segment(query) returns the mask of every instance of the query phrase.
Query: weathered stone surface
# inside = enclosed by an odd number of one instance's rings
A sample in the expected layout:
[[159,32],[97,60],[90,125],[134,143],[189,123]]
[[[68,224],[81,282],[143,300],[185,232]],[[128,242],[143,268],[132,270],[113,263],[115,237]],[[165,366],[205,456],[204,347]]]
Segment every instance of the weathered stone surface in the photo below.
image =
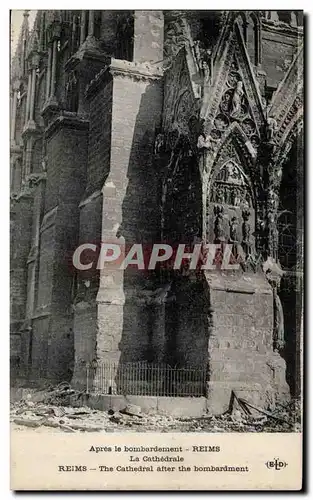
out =
[[[285,19],[263,17],[260,11],[248,15],[247,24],[236,21],[237,12],[203,13],[176,11],[95,11],[95,25],[76,26],[77,12],[61,11],[62,43],[51,66],[57,73],[49,78],[48,59],[50,30],[42,25],[42,11],[38,11],[33,32],[38,33],[40,46],[33,55],[34,71],[28,76],[21,45],[17,50],[12,73],[12,100],[11,174],[12,178],[11,289],[12,379],[71,381],[76,388],[86,389],[86,363],[93,362],[152,362],[199,369],[207,373],[209,407],[214,411],[223,411],[233,387],[263,406],[271,399],[289,399],[286,376],[293,395],[300,392],[302,284],[293,277],[299,272],[292,267],[302,256],[301,250],[286,247],[285,240],[302,241],[302,223],[299,219],[287,236],[280,215],[288,213],[302,219],[303,111],[302,83],[299,78],[303,62],[301,49],[295,57],[303,29]],[[236,256],[240,244],[251,257],[230,273],[215,257],[220,270],[138,270],[134,265],[123,271],[112,267],[96,269],[101,242],[116,242],[127,247],[142,243],[145,259],[155,242],[192,245],[197,241],[222,245],[233,243]],[[82,243],[95,244],[90,270],[76,270],[72,264],[73,251]],[[281,260],[288,269],[277,291],[259,260],[261,254],[276,264]],[[89,389],[101,389],[101,371],[96,368]],[[107,390],[116,391],[117,367],[107,384]],[[34,99],[29,89],[35,74]],[[281,308],[285,325],[277,319]]]

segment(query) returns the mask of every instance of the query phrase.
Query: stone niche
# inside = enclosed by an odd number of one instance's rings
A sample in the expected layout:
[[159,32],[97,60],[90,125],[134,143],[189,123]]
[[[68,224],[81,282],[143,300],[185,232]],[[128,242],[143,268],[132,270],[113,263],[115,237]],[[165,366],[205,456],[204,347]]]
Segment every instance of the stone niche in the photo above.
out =
[[286,369],[285,362],[279,354],[273,351],[273,296],[272,289],[263,273],[246,273],[239,271],[207,271],[205,275],[210,292],[210,304],[212,315],[208,349],[208,383],[207,387],[208,407],[213,413],[221,413],[227,410],[232,389],[239,396],[261,407],[274,406],[277,401],[285,401],[289,399],[289,387],[286,382],[285,375]]
[[255,226],[255,213],[253,203],[253,192],[247,177],[240,166],[233,160],[228,160],[215,172],[210,183],[210,187],[207,198],[207,218],[206,239],[208,243],[224,243],[241,244],[246,254],[254,251],[254,239],[253,235]]

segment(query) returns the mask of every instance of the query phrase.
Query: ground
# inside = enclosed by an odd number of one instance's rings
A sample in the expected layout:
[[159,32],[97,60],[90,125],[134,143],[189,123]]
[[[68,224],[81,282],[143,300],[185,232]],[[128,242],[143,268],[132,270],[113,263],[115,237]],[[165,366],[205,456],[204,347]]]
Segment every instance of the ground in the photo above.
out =
[[166,432],[301,432],[301,408],[299,400],[294,400],[289,404],[277,406],[275,411],[254,410],[250,411],[245,407],[235,403],[230,411],[222,415],[214,416],[208,413],[198,418],[175,418],[169,415],[161,414],[154,411],[143,412],[139,406],[129,405],[119,412],[95,410],[85,406],[79,406],[79,394],[72,407],[68,404],[71,387],[63,386],[42,391],[29,390],[22,399],[11,403],[11,427],[13,431],[44,433],[59,432]]

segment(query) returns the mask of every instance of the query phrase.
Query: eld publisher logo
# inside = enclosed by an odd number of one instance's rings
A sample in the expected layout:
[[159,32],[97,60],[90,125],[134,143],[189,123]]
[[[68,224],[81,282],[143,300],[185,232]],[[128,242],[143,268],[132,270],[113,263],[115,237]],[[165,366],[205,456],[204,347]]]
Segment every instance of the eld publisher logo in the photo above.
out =
[[265,464],[268,469],[271,469],[280,470],[284,468],[288,465],[286,462],[282,461],[278,458],[273,458],[275,459],[266,462]]

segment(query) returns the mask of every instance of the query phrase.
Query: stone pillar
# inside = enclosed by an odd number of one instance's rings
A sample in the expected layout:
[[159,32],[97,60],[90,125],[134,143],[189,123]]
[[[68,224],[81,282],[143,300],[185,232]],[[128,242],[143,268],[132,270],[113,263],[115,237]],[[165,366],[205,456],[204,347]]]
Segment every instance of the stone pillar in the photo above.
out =
[[41,11],[40,34],[40,50],[43,51],[45,50],[45,12],[43,11]]
[[11,191],[14,193],[18,193],[20,190],[21,186],[22,166],[21,161],[21,157],[19,154],[11,153],[11,162],[12,174]]
[[94,35],[94,14],[95,14],[94,10],[89,10],[89,14],[88,31],[88,37],[93,37]]
[[27,292],[26,315],[27,319],[31,320],[33,313],[34,313],[35,303],[36,277],[38,264],[40,235],[40,230],[42,211],[44,198],[45,178],[45,173],[38,176],[38,185],[37,185],[34,193],[33,212],[32,232],[31,247],[27,262],[28,266],[28,281]]
[[[90,88],[91,116],[95,116],[94,111],[103,102],[104,119],[112,120],[112,124],[108,128],[109,140],[107,134],[102,133],[103,141],[101,148],[107,148],[106,141],[110,144],[110,163],[109,174],[102,188],[102,197],[103,201],[101,227],[101,242],[116,242],[125,253],[134,244],[142,244],[144,248],[149,242],[154,241],[159,233],[158,220],[154,219],[156,212],[155,208],[149,212],[148,206],[155,207],[157,203],[155,197],[150,193],[155,191],[143,178],[152,180],[153,162],[154,132],[160,123],[162,106],[162,86],[159,80],[161,75],[160,70],[151,67],[151,76],[145,76],[146,66],[142,65],[142,74],[138,77],[141,66],[118,60],[113,60],[111,68],[113,84],[103,81],[103,88]],[[153,342],[160,343],[163,334],[161,325],[155,339],[151,342],[151,324],[152,310],[148,303],[151,294],[147,287],[147,280],[151,278],[142,270],[130,267],[122,269],[113,264],[100,270],[100,282],[97,296],[96,357],[101,362],[115,361],[116,363],[146,361]],[[97,92],[104,93],[101,102]],[[128,109],[127,122],[125,122],[125,109]],[[144,223],[147,219],[151,220],[149,227]],[[93,152],[92,146],[90,153],[92,162]],[[98,125],[92,121],[91,128]],[[107,110],[112,108],[112,114]],[[152,182],[157,182],[155,176]]]
[[53,40],[52,51],[52,61],[51,80],[51,85],[50,96],[53,97],[54,97],[55,92],[56,80],[56,75],[57,55],[57,40],[55,39]]
[[26,106],[25,121],[25,125],[26,125],[29,119],[30,107],[31,96],[32,82],[32,74],[30,70],[28,77],[27,97]]
[[45,97],[46,101],[49,99],[50,93],[51,73],[51,69],[52,55],[52,48],[53,47],[49,46],[48,51],[47,74],[46,72],[46,86]]
[[25,189],[24,191],[15,203],[15,211],[14,238],[12,243],[11,272],[10,280],[11,282],[11,306],[10,310],[12,327],[15,332],[18,333],[21,325],[25,318],[26,295],[27,283],[27,261],[30,245],[32,222],[32,207],[33,199],[32,194],[29,189]]
[[33,121],[34,119],[35,100],[36,81],[36,69],[33,65],[32,70],[32,81],[31,90],[30,109],[30,120]]
[[157,363],[165,363],[166,359],[166,336],[165,313],[165,306],[166,296],[167,290],[165,290],[163,296],[155,300],[152,307],[153,322],[152,346],[154,357],[153,361]]
[[32,170],[32,157],[34,141],[34,137],[31,135],[29,135],[26,140],[25,160],[25,170],[24,177],[26,177],[31,174]]
[[153,62],[162,61],[163,57],[163,36],[164,26],[163,11],[143,11],[135,11],[134,20],[134,56],[133,60],[137,62],[144,62],[149,61]]
[[11,121],[11,142],[15,144],[15,137],[16,121],[17,101],[17,94],[19,89],[20,83],[19,81],[14,81],[13,84],[13,100],[12,104]]
[[[45,213],[41,227],[40,238],[40,259],[38,277],[38,299],[32,322],[33,334],[32,351],[33,355],[32,376],[37,379],[39,375],[53,381],[70,380],[74,363],[73,326],[72,301],[73,297],[73,285],[75,274],[71,258],[77,246],[78,239],[79,219],[78,205],[85,188],[85,172],[87,161],[87,146],[88,122],[80,120],[76,117],[66,117],[62,122],[56,117],[46,130],[47,148],[46,152],[49,164],[47,170],[47,184],[52,185],[53,199],[48,191],[45,198]],[[67,152],[61,158],[55,155],[55,151],[61,149]]]
[[80,29],[80,44],[82,44],[84,42],[85,38],[86,20],[86,11],[84,10],[82,10],[81,24]]

